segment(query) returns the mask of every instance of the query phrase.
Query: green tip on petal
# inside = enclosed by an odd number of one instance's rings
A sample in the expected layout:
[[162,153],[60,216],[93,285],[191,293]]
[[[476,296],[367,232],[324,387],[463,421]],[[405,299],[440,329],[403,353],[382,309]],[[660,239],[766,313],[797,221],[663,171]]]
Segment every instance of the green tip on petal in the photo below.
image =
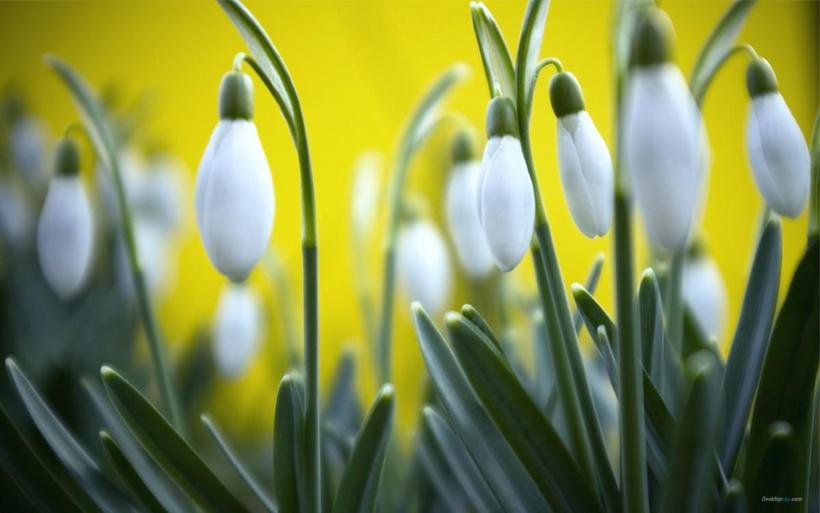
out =
[[509,135],[519,138],[516,110],[512,100],[508,97],[504,96],[499,96],[492,99],[489,103],[487,111],[487,138],[498,137]]
[[754,58],[749,64],[746,71],[746,84],[750,97],[754,97],[760,95],[779,91],[775,72],[767,60],[762,58]]
[[657,8],[653,8],[648,10],[637,26],[635,30],[631,54],[631,66],[636,67],[646,67],[665,63],[671,61],[673,46],[673,29],[671,21],[663,11]]
[[475,137],[472,131],[464,128],[457,133],[452,143],[451,148],[453,163],[456,164],[475,160],[477,155]]
[[553,76],[550,85],[550,100],[555,116],[559,118],[585,110],[585,108],[582,91],[579,83],[572,73],[568,72],[560,72]]
[[246,120],[251,120],[253,116],[253,86],[250,76],[240,71],[232,71],[227,73],[223,76],[219,91],[219,113],[220,119],[235,120],[243,119]]
[[79,174],[79,151],[75,142],[66,136],[60,140],[57,144],[55,152],[55,174],[62,176],[75,176]]

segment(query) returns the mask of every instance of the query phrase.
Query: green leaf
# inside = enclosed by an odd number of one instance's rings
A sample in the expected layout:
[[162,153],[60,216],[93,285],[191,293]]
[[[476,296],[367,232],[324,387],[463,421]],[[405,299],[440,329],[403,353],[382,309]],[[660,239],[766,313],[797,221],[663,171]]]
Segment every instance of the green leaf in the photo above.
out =
[[736,0],[724,14],[711,34],[698,56],[690,80],[691,90],[699,105],[701,105],[708,87],[726,57],[731,50],[750,10],[754,4],[754,0]]
[[745,490],[741,482],[733,479],[729,483],[726,491],[724,495],[720,509],[720,513],[747,513],[748,509],[748,505],[746,501],[746,495]]
[[614,392],[616,396],[619,396],[618,386],[619,386],[618,366],[611,349],[611,344],[608,337],[605,326],[599,326],[597,332],[597,336],[592,337],[597,347]]
[[596,493],[553,427],[540,411],[495,347],[461,315],[452,312],[447,315],[447,326],[456,356],[470,383],[487,411],[493,419],[511,447],[549,501],[553,511],[602,511]]
[[[603,326],[606,331],[608,339],[611,344],[616,344],[617,338],[615,323],[598,302],[591,293],[579,284],[573,283],[571,288],[576,304],[577,309],[583,319],[588,331],[592,337],[595,337],[599,326]],[[613,354],[617,357],[618,353],[617,346],[613,345],[612,350]]]
[[333,513],[371,513],[374,509],[382,468],[393,422],[395,402],[395,395],[392,385],[386,384],[381,387],[362,429],[354,445],[353,451],[341,481],[333,508]]
[[300,136],[297,124],[301,109],[296,91],[285,64],[266,32],[248,9],[237,0],[218,0],[220,5],[237,29],[244,40],[255,60],[249,62],[260,77],[265,85],[276,101],[287,123],[294,141]]
[[248,511],[215,475],[192,447],[180,436],[163,416],[132,384],[110,367],[104,366],[100,371],[106,391],[113,405],[133,434],[147,452],[196,502],[203,510],[216,512],[225,511],[243,512]]
[[530,115],[529,108],[532,103],[537,76],[537,64],[539,57],[549,5],[549,0],[529,0],[522,27],[516,57],[516,66],[515,70],[516,90],[515,100],[519,115],[519,123],[524,119],[527,123]]
[[808,233],[809,244],[820,237],[820,111],[815,118],[811,141],[811,178],[809,208]]
[[664,387],[664,372],[665,360],[664,356],[663,311],[657,280],[652,269],[646,269],[643,274],[640,285],[638,299],[639,304],[640,334],[642,339],[643,365],[648,371],[653,380],[662,391]]
[[[808,479],[809,449],[812,410],[811,406],[820,360],[820,346],[817,341],[820,328],[820,250],[816,239],[807,249],[796,269],[785,300],[775,321],[758,386],[746,446],[744,477],[757,475],[764,457],[763,450],[771,424],[778,421],[788,422],[794,431],[801,455],[794,474],[804,490]],[[747,493],[755,495],[758,491],[747,486]],[[750,507],[755,498],[750,495]]]
[[488,323],[472,305],[466,304],[462,306],[461,314],[468,320],[487,337],[499,351],[504,352],[504,349]]
[[423,414],[423,432],[430,436],[431,442],[444,458],[446,464],[452,471],[456,480],[472,505],[474,510],[479,513],[492,513],[504,511],[501,505],[482,476],[467,450],[444,418],[439,415],[435,410],[425,406]]
[[280,384],[275,408],[273,441],[274,485],[278,504],[283,512],[299,513],[307,508],[305,495],[307,491],[305,480],[304,415],[304,383],[298,375],[286,374]]
[[[762,458],[756,472],[745,479],[749,493],[748,501],[751,512],[767,512],[772,510],[771,505],[760,500],[760,496],[793,497],[801,497],[805,502],[805,488],[803,484],[805,478],[798,469],[798,462],[804,457],[799,453],[807,448],[802,447],[797,435],[788,422],[778,421],[771,424],[766,431],[762,446],[760,447]],[[804,512],[807,505],[805,503],[801,507]]]
[[4,407],[0,404],[0,464],[18,485],[25,496],[39,510],[50,511],[81,512],[96,509],[82,490],[64,474],[63,469],[55,462],[40,456],[17,428]]
[[492,15],[483,2],[471,2],[470,4],[473,27],[476,36],[491,97],[496,96],[496,89],[503,95],[515,99],[516,92],[515,85],[515,75],[511,58],[502,34]]
[[157,498],[165,509],[171,512],[180,513],[189,511],[195,507],[164,472],[157,467],[140,444],[134,437],[120,415],[115,410],[98,383],[93,382],[88,379],[83,379],[82,384],[102,419],[104,424],[119,448],[135,471],[151,492],[153,496]]
[[94,502],[104,511],[126,511],[131,509],[128,502],[111,484],[102,473],[94,460],[56,416],[12,358],[6,358],[6,364],[8,372],[17,391],[34,423],[55,454],[80,486],[84,488]]
[[549,506],[523,465],[512,451],[478,399],[449,347],[421,306],[414,302],[412,309],[417,336],[427,368],[438,395],[449,415],[453,428],[471,455],[479,470],[506,512],[511,513],[523,513],[531,511],[549,511]]
[[703,351],[694,354],[686,361],[686,373],[690,384],[685,406],[680,420],[671,455],[669,471],[663,488],[660,511],[664,513],[704,511],[714,485],[716,463],[713,452],[715,439],[718,429],[721,404],[719,395],[720,377],[712,354]]
[[166,511],[147,487],[113,439],[107,432],[101,431],[99,436],[102,446],[110,464],[116,471],[123,483],[137,501],[148,511],[156,513],[165,513]]
[[770,219],[762,231],[750,273],[738,323],[728,359],[721,392],[725,409],[725,426],[721,433],[719,448],[722,466],[731,473],[735,465],[735,459],[745,432],[752,403],[758,384],[764,359],[766,355],[777,298],[780,278],[782,236],[779,222]]
[[208,414],[202,414],[201,420],[206,429],[223,454],[267,511],[271,513],[276,513],[277,510],[272,499],[270,498],[261,485],[248,469],[247,470],[233,450],[215,422]]
[[[600,277],[604,261],[604,254],[602,253],[597,255],[589,272],[585,281],[584,288],[588,291],[590,295],[594,294],[598,284]],[[575,328],[576,334],[579,333],[584,321],[581,312],[576,309],[576,311],[573,316],[573,323]]]
[[339,431],[345,435],[354,435],[358,430],[362,421],[362,412],[355,386],[356,372],[356,358],[352,351],[345,349],[338,361],[337,366],[330,389],[330,394],[325,404],[325,408],[322,414],[323,422],[327,425],[332,425],[334,430]]
[[[421,428],[416,435],[415,444],[417,461],[423,476],[440,496],[448,511],[464,511],[469,502],[478,513],[492,513],[503,510],[490,491],[489,486],[483,478],[459,438],[449,426],[445,426],[452,439],[448,439],[453,445],[446,448],[440,444],[431,428],[427,415],[428,411],[435,413],[431,407],[425,406],[423,414]],[[472,492],[481,493],[488,502],[468,501],[468,494]],[[452,464],[446,457],[445,451],[459,458]],[[467,475],[460,465],[470,465],[473,473]],[[462,481],[467,478],[477,480],[465,482]],[[496,509],[484,510],[495,505]]]

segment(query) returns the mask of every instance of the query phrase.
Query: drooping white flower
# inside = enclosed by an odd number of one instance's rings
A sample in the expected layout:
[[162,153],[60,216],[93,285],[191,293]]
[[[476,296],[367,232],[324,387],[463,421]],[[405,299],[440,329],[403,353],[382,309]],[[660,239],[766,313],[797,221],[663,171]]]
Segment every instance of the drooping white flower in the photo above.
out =
[[467,274],[473,278],[483,278],[494,268],[494,260],[487,243],[478,213],[478,189],[481,176],[481,163],[475,160],[475,154],[471,135],[466,133],[458,136],[453,145],[453,167],[450,173],[446,190],[445,205],[449,232],[454,244],[459,261]]
[[529,248],[534,227],[535,211],[535,199],[531,180],[529,176],[518,136],[515,109],[510,98],[498,97],[491,101],[488,108],[487,123],[488,140],[482,160],[478,196],[479,215],[487,243],[498,267],[503,271],[510,271],[518,264]]
[[670,29],[659,10],[653,9],[647,13],[637,29],[632,71],[629,77],[624,112],[624,158],[632,189],[652,246],[670,252],[681,249],[685,245],[700,191],[701,170],[700,115],[686,82],[679,69],[669,61]]
[[685,303],[693,315],[700,328],[708,337],[715,339],[721,336],[725,324],[727,301],[727,295],[726,288],[719,270],[713,260],[704,255],[699,255],[687,260],[684,265],[682,285],[682,291]]
[[2,241],[2,245],[9,248],[18,249],[30,243],[34,224],[34,213],[29,201],[18,182],[10,177],[0,177],[0,237]]
[[252,87],[248,75],[238,72],[229,72],[223,79],[220,91],[220,119],[211,137],[200,164],[195,189],[196,218],[206,250],[213,265],[223,274],[235,281],[243,280],[257,263],[267,248],[273,224],[275,204],[273,184],[268,163],[252,119]]
[[145,168],[134,196],[135,209],[152,222],[164,233],[171,235],[179,229],[182,222],[182,215],[185,198],[184,192],[186,188],[184,182],[185,171],[177,161],[167,156],[162,156],[153,159]]
[[557,145],[558,161],[562,184],[572,217],[581,232],[588,237],[603,236],[608,231],[612,217],[612,188],[613,184],[612,163],[607,146],[585,109],[581,89],[576,79],[569,72],[560,72],[553,77],[550,87],[550,95],[553,109],[557,118]]
[[25,115],[13,122],[9,136],[9,141],[12,160],[15,167],[24,177],[29,184],[39,188],[48,182],[46,130],[42,122],[34,117]]
[[62,299],[69,299],[81,290],[89,274],[93,253],[93,223],[91,207],[84,187],[78,175],[79,169],[79,158],[76,146],[70,140],[62,140],[58,145],[56,157],[56,174],[51,180],[39,220],[37,231],[37,245],[40,267],[47,281],[56,294]]
[[381,155],[374,151],[369,151],[361,155],[354,166],[354,178],[352,190],[352,202],[351,207],[352,225],[358,239],[362,239],[367,234],[371,227],[376,213],[380,191],[380,171],[382,163]]
[[769,63],[763,59],[754,59],[747,69],[747,86],[751,99],[746,134],[748,155],[757,186],[770,208],[780,215],[792,218],[798,217],[806,205],[810,188],[810,157],[808,147],[800,128],[778,89],[775,75]]
[[[110,229],[120,226],[120,214],[116,188],[112,170],[106,168],[101,158],[97,163],[94,175],[99,196],[102,204],[103,216],[103,221]],[[141,187],[144,170],[144,162],[140,154],[133,147],[125,147],[118,152],[119,171],[122,181],[126,201],[131,207],[135,204],[137,193]]]
[[261,306],[256,294],[247,283],[228,283],[224,287],[220,295],[214,320],[213,333],[213,353],[216,365],[220,373],[227,378],[236,378],[241,376],[256,353],[263,330],[263,322]]
[[451,285],[450,263],[446,245],[438,229],[431,222],[419,219],[409,221],[401,228],[397,248],[397,269],[400,282],[409,300],[420,302],[428,313],[432,315],[439,313],[446,307],[449,300]]
[[[162,229],[152,220],[146,219],[139,215],[133,218],[133,231],[139,262],[143,272],[148,290],[153,298],[162,298],[172,287],[175,274],[174,260],[171,255],[169,241]],[[126,298],[134,299],[135,295],[133,280],[124,241],[120,237],[116,251],[116,259],[117,278]]]

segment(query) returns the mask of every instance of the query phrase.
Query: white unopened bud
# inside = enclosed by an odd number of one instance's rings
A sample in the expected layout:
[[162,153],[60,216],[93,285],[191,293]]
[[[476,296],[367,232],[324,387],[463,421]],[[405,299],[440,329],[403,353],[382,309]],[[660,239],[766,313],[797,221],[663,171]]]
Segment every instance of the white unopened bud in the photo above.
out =
[[529,248],[534,227],[535,211],[535,197],[518,134],[517,118],[514,105],[510,99],[505,97],[495,97],[489,104],[487,114],[487,131],[488,139],[482,159],[478,196],[479,215],[487,243],[498,267],[505,272],[513,269],[520,261]]
[[701,330],[710,338],[715,339],[721,336],[725,322],[727,303],[727,294],[725,285],[716,264],[712,259],[701,255],[687,260],[684,266],[682,286],[683,297],[686,305],[692,313]]
[[686,242],[700,191],[700,181],[702,177],[700,115],[683,76],[678,68],[670,62],[636,67],[631,74],[626,98],[624,127],[625,162],[630,178],[630,182],[650,240],[654,247],[671,252],[682,248]]
[[87,194],[78,174],[79,169],[77,148],[70,141],[64,140],[58,146],[56,164],[57,172],[50,184],[38,223],[37,234],[37,246],[39,261],[42,272],[53,291],[62,299],[67,299],[76,295],[82,288],[88,277],[92,261],[94,232],[91,207]]
[[355,172],[352,192],[353,196],[351,210],[353,229],[357,232],[356,236],[360,239],[364,237],[371,228],[377,209],[380,191],[380,181],[381,157],[377,152],[371,151],[362,155],[357,161],[354,167]]
[[746,135],[748,155],[757,186],[770,208],[780,215],[792,218],[799,216],[805,207],[809,195],[810,185],[810,158],[808,148],[802,132],[780,92],[772,91],[753,96],[750,104]]
[[410,221],[402,227],[397,246],[397,268],[400,281],[409,300],[420,302],[428,313],[432,315],[439,313],[445,308],[449,299],[451,286],[450,263],[446,245],[439,231],[432,223],[418,219]]
[[[238,72],[230,72],[223,80],[220,95],[220,111],[221,117],[211,137],[200,164],[196,182],[195,201],[197,223],[210,260],[221,273],[235,281],[240,281],[246,278],[267,249],[273,224],[275,204],[273,184],[268,163],[247,103],[251,101],[250,78]],[[227,93],[248,97],[239,99],[224,99]]]
[[213,351],[215,362],[220,373],[227,378],[236,378],[241,376],[256,353],[263,330],[263,323],[261,307],[256,294],[247,283],[227,283],[220,294],[214,321],[213,334]]
[[457,162],[451,170],[446,192],[445,204],[449,231],[454,244],[459,261],[467,274],[474,278],[480,278],[486,276],[493,268],[495,262],[488,246],[478,213],[478,189],[481,176],[481,167],[479,162],[475,161]]

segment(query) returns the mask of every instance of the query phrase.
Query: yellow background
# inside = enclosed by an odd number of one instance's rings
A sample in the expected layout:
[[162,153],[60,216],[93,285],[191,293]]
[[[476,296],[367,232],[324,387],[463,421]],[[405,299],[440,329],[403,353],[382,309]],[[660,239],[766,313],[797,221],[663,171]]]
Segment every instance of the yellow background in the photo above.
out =
[[[487,93],[470,18],[468,1],[451,2],[278,2],[249,4],[285,58],[301,96],[311,145],[317,189],[320,258],[321,372],[326,381],[344,342],[352,344],[364,361],[359,374],[366,401],[373,397],[374,386],[353,291],[348,219],[352,164],[363,149],[376,148],[391,161],[400,128],[421,92],[442,69],[459,60],[472,67],[472,79],[454,91],[449,106],[482,128]],[[187,164],[192,187],[196,166],[216,120],[217,85],[244,44],[220,8],[213,2],[83,3],[4,3],[0,5],[0,80],[15,78],[25,85],[31,104],[56,134],[76,116],[66,91],[40,61],[43,52],[54,52],[73,64],[96,87],[114,78],[131,98],[148,89],[160,102],[151,126]],[[748,101],[744,85],[744,57],[738,57],[721,72],[705,103],[705,114],[712,150],[711,188],[704,221],[705,238],[729,289],[728,334],[736,324],[762,201],[750,174],[743,141]],[[818,1],[760,2],[753,10],[739,41],[750,43],[774,65],[784,95],[808,139],[818,102]],[[558,56],[583,84],[588,110],[607,141],[612,143],[611,67],[609,37],[611,2],[555,1],[550,9],[542,56]],[[611,254],[611,238],[588,240],[573,226],[560,186],[555,160],[554,119],[547,100],[547,80],[541,81],[537,93],[532,130],[537,167],[566,282],[582,281],[596,252]],[[277,211],[272,244],[280,250],[290,275],[296,306],[301,304],[299,201],[297,163],[284,124],[273,103],[257,80],[256,121],[275,176]],[[208,321],[224,279],[211,267],[194,227],[182,242],[176,289],[159,305],[164,336],[172,342],[186,341],[197,324]],[[270,430],[274,388],[284,370],[278,326],[273,326],[276,366],[260,358],[250,375],[234,383],[220,382],[216,415],[235,429]],[[424,369],[408,317],[407,301],[399,297],[396,308],[394,373],[400,401],[400,423],[412,425]],[[688,75],[698,50],[729,2],[664,2],[677,30],[677,61]],[[441,207],[439,187],[446,171],[446,146],[441,138],[433,140],[412,168],[411,186],[428,193],[437,216]],[[806,214],[798,220],[784,220],[783,288],[805,244]],[[510,46],[517,42],[524,2],[489,2]],[[380,277],[381,221],[369,249],[374,277]],[[612,277],[608,259],[598,294],[606,307],[611,307]],[[526,289],[534,288],[528,263],[515,272],[514,280]],[[266,295],[271,293],[260,275],[253,280]],[[452,306],[468,299],[462,292]],[[721,343],[725,353],[729,342],[725,334]]]

